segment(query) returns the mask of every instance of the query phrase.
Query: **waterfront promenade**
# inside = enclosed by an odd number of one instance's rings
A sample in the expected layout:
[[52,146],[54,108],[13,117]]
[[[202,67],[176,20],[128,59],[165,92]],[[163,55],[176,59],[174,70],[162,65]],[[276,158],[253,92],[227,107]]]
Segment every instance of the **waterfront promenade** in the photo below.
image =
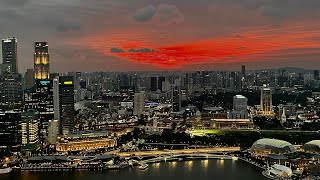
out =
[[191,149],[173,150],[158,150],[146,151],[128,152],[123,152],[115,151],[106,153],[109,154],[113,154],[117,155],[121,157],[140,156],[144,156],[171,155],[179,155],[197,153],[226,153],[231,152],[240,151],[240,147],[215,147],[213,148],[207,148]]

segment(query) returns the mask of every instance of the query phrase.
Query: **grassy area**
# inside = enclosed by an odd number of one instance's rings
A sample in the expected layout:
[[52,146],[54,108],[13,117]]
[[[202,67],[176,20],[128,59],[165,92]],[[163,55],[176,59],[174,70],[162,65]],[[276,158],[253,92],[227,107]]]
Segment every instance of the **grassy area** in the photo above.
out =
[[[218,135],[222,135],[234,133],[240,133],[245,135],[252,132],[258,132],[255,130],[238,130],[234,129],[228,130],[208,129],[209,130],[193,130],[192,133],[193,136],[213,135],[215,134]],[[262,136],[266,136],[285,135],[295,135],[299,134],[310,135],[316,134],[316,132],[298,131],[277,130],[264,130],[262,131],[258,131],[260,132]]]
[[222,135],[232,133],[240,133],[247,134],[253,131],[249,130],[223,130],[213,129],[209,129],[207,130],[194,130],[192,131],[192,135],[196,136],[211,135],[217,134]]

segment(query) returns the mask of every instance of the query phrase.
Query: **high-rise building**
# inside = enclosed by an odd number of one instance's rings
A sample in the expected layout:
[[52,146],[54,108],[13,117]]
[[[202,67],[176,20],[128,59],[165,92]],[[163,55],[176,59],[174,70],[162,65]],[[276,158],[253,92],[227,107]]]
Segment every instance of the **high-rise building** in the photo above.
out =
[[48,129],[48,122],[54,119],[54,113],[53,92],[53,84],[52,80],[48,79],[46,79],[38,80],[40,79],[36,80],[36,101],[37,99],[36,108],[36,115],[39,122],[40,140],[43,145],[46,141],[47,139]]
[[150,90],[153,91],[157,91],[158,90],[158,86],[157,77],[151,77],[151,81],[150,84],[151,82]]
[[6,108],[3,108],[9,110],[14,109],[20,109],[22,104],[23,97],[22,86],[22,78],[20,74],[3,74],[1,75],[0,76],[0,104]]
[[21,127],[22,141],[22,145],[21,150],[24,151],[34,151],[36,150],[38,146],[39,138],[38,121],[36,117],[36,111],[34,110],[29,110],[21,113]]
[[135,115],[139,116],[143,113],[145,106],[145,93],[135,93],[134,96],[134,106],[133,115]]
[[175,86],[174,88],[173,86],[172,99],[172,111],[175,112],[180,112],[181,110],[181,88],[179,86]]
[[74,106],[74,84],[73,77],[71,76],[59,76],[55,78],[54,78],[53,82],[54,92],[53,91],[54,97],[54,120],[58,120],[60,123],[60,132],[64,135],[66,135],[73,131],[74,119],[76,114]]
[[260,103],[261,107],[262,115],[266,116],[270,116],[273,115],[272,97],[272,89],[268,87],[267,87],[264,85],[261,89],[261,99]]
[[158,77],[158,80],[157,85],[158,83],[157,89],[161,90],[162,92],[163,85],[162,87],[163,83],[164,81],[165,83],[166,78],[164,77]]
[[319,71],[320,70],[314,70],[314,79],[316,80],[320,80]]
[[24,85],[24,89],[29,89],[35,86],[34,70],[32,69],[27,69],[27,73],[26,71],[24,78],[25,83]]
[[17,39],[14,37],[10,38],[4,39],[2,41],[2,55],[3,59],[2,68],[2,74],[13,74],[18,73],[18,67],[17,48]]
[[50,77],[50,73],[49,58],[48,43],[46,42],[35,42],[34,45],[35,50],[34,57],[34,71],[35,71],[34,75],[35,79],[49,79]]
[[51,144],[55,144],[57,142],[57,138],[59,134],[59,121],[57,120],[51,120],[50,122],[49,120],[48,134],[47,143]]
[[16,112],[12,111],[7,111],[5,112],[0,112],[0,151],[4,152],[5,151],[16,152],[20,150],[21,142],[21,113]]
[[246,69],[245,65],[242,65],[241,68],[241,73],[242,77],[245,77],[246,75]]
[[229,114],[229,118],[234,119],[247,119],[248,117],[247,103],[248,99],[245,97],[241,95],[237,95],[233,97],[233,109]]
[[240,95],[237,95],[233,97],[233,109],[236,111],[247,111],[247,103],[248,99],[244,96]]

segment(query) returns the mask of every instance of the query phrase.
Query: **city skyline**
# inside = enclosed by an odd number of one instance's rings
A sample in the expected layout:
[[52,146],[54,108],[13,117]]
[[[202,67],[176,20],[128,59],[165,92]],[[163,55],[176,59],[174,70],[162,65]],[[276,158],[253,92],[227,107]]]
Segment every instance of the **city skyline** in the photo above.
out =
[[[66,2],[59,0],[48,2],[36,0],[19,0],[9,1],[1,1],[0,13],[4,15],[0,20],[1,30],[0,35],[1,39],[14,36],[18,38],[19,68],[22,73],[31,66],[33,58],[32,43],[39,41],[48,41],[50,45],[52,71],[111,71],[176,70],[214,69],[233,70],[244,64],[250,69],[261,69],[288,66],[310,68],[320,68],[316,64],[320,58],[319,49],[320,45],[318,41],[320,34],[317,29],[320,25],[316,20],[320,15],[318,8],[319,2],[315,0],[300,1],[294,0],[289,3],[273,1],[255,0],[234,1],[207,0],[193,1],[161,1],[157,0],[152,2],[141,0],[135,2],[110,0],[89,2],[74,0]],[[24,31],[20,31],[23,27]]]

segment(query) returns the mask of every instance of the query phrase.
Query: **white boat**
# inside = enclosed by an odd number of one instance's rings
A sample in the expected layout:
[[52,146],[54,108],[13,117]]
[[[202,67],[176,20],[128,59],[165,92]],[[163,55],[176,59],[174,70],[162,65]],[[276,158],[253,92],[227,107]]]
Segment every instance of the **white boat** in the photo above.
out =
[[12,168],[11,167],[7,167],[5,168],[1,168],[0,170],[0,174],[6,174],[11,172],[12,170]]
[[238,157],[234,156],[232,156],[232,160],[238,160]]
[[150,166],[147,164],[140,164],[139,168],[140,170],[144,170],[148,168]]

